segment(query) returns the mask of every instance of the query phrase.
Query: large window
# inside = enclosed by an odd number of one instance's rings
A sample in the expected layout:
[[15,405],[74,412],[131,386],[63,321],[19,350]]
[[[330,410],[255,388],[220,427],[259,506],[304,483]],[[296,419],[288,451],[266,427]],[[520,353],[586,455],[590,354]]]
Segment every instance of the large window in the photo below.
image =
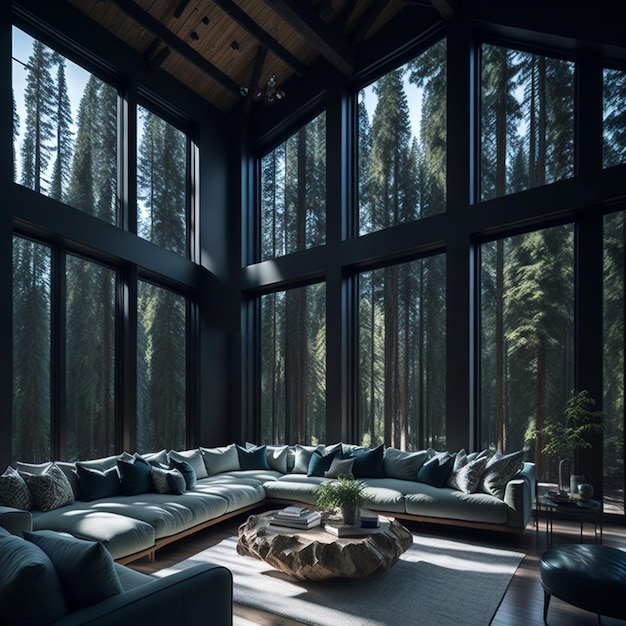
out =
[[358,234],[362,235],[445,211],[446,193],[446,150],[447,146],[446,115],[446,40],[435,45],[412,61],[384,76],[358,93]]
[[615,70],[605,69],[603,79],[603,166],[608,167],[626,163],[626,72]]
[[373,446],[382,443],[404,449],[415,450],[430,446],[443,451],[446,444],[445,375],[445,255],[435,256],[361,273],[358,277],[358,418],[360,443]]
[[188,214],[187,199],[188,153],[186,134],[147,109],[138,106],[137,196],[138,200],[137,227],[139,236],[179,254],[183,256],[187,256],[187,218]]
[[117,90],[18,29],[13,28],[13,126],[14,148],[13,169],[15,181],[35,191],[63,202],[110,223],[116,223],[118,218],[117,177]]
[[137,436],[137,449],[143,453],[163,449],[181,449],[186,443],[187,388],[186,353],[186,299],[171,291],[140,280],[138,292]]
[[260,260],[266,260],[325,244],[326,238],[326,114],[322,113],[283,143],[261,159],[260,243]]
[[325,443],[326,418],[326,292],[324,283],[319,283],[260,296],[260,331],[259,335],[260,351],[260,420],[261,440],[265,442],[314,444]]
[[13,459],[31,462],[42,462],[51,458],[51,303],[51,267],[52,257],[50,247],[16,236],[13,240],[13,425],[12,445]]
[[481,73],[481,199],[486,200],[572,177],[574,173],[574,64],[566,61],[491,45],[483,45]]
[[626,294],[624,281],[626,238],[625,216],[622,211],[605,217],[604,223],[603,330],[603,379],[604,383],[603,406],[603,457],[604,479],[604,511],[624,514],[624,424],[625,420],[624,403],[625,367],[624,340],[624,307]]
[[115,366],[116,274],[112,270],[69,254],[66,259],[66,415],[65,423],[66,441],[66,459],[90,459],[115,453]]
[[538,480],[556,482],[556,466],[547,465],[555,460],[542,455],[542,439],[531,436],[536,430],[541,431],[547,417],[556,418],[562,414],[574,385],[574,226],[567,225],[550,228],[487,243],[480,247],[481,377],[481,445],[507,452],[527,448],[527,460],[535,461]]

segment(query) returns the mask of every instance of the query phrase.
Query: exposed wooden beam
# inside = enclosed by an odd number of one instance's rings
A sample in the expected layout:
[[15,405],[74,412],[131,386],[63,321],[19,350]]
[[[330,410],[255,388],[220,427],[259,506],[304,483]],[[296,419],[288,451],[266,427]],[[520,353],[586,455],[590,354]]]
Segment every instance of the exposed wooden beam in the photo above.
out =
[[312,45],[315,49],[340,71],[345,74],[351,74],[354,70],[354,52],[352,48],[342,35],[333,31],[318,15],[309,4],[298,0],[263,0],[266,4]]
[[447,21],[454,17],[456,11],[448,0],[430,0],[431,3],[443,19]]
[[261,74],[267,53],[267,49],[260,45],[256,58],[255,63],[248,87],[248,92],[244,110],[248,113],[253,103],[253,96],[254,90],[258,87]]
[[367,34],[367,33],[380,15],[387,4],[387,0],[377,0],[377,2],[373,3],[362,17],[359,23],[355,29],[351,34],[350,39],[352,45],[355,46],[359,44]]
[[183,41],[157,20],[131,0],[108,0],[139,24],[164,42],[170,49],[174,50],[234,94],[240,95],[238,84],[207,60],[190,46]]
[[306,66],[274,39],[253,20],[237,5],[231,0],[213,0],[225,13],[249,33],[265,48],[281,59],[288,65],[301,77],[305,75],[307,70]]

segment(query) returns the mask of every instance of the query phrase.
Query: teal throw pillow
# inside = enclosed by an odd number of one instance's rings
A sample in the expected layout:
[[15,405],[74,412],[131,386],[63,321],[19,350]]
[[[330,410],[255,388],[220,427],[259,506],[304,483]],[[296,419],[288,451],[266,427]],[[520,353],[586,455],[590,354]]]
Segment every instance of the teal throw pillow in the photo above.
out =
[[355,448],[350,455],[356,459],[353,467],[353,473],[355,478],[384,478],[384,448],[382,444],[372,449],[366,448]]
[[268,463],[266,453],[266,447],[265,445],[250,449],[246,449],[238,445],[236,446],[239,462],[240,470],[255,470],[259,469],[264,470],[269,470],[271,469]]
[[329,470],[334,459],[341,453],[341,448],[335,449],[328,453],[323,453],[319,450],[315,450],[312,454],[310,458],[307,470],[307,476],[314,476],[323,477],[325,473]]
[[152,466],[139,455],[135,455],[132,461],[118,459],[117,464],[120,473],[122,494],[128,496],[138,495],[143,493],[154,492],[151,471]]
[[114,466],[106,470],[102,471],[85,466],[82,462],[76,462],[76,471],[78,475],[78,483],[81,501],[91,501],[107,497],[119,495],[121,489],[120,478],[117,467]]
[[417,477],[418,481],[440,488],[445,486],[449,474],[453,467],[455,457],[447,452],[441,452],[432,458],[424,463],[418,472]]
[[170,463],[169,465],[170,469],[177,469],[182,475],[184,479],[185,483],[186,491],[194,488],[197,480],[196,473],[194,469],[187,461],[181,460],[177,460],[170,457]]
[[26,532],[24,537],[45,552],[52,562],[58,574],[65,597],[71,611],[90,606],[117,594],[121,593],[123,589],[111,555],[101,543],[79,539],[50,531]]

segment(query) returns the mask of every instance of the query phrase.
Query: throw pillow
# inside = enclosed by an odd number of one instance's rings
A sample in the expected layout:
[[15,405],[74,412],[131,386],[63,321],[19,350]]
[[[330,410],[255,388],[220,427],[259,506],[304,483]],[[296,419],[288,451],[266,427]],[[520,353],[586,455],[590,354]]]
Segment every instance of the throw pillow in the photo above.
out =
[[[104,471],[112,467],[116,467],[117,461],[120,455],[111,455],[113,456],[104,457],[96,459],[80,461],[83,466],[92,469],[96,469],[100,471]],[[132,455],[128,455],[128,456],[132,458]]]
[[498,452],[489,459],[485,470],[482,476],[477,490],[493,495],[503,500],[506,484],[523,468],[523,451],[521,450],[504,456]]
[[8,466],[4,473],[0,478],[0,503],[6,506],[26,510],[31,510],[33,506],[33,500],[32,495],[23,477],[12,466]]
[[440,488],[444,486],[449,473],[453,467],[454,461],[454,457],[448,452],[443,452],[437,454],[432,458],[425,462],[418,472],[417,477],[418,481]]
[[454,454],[454,463],[452,468],[446,480],[446,486],[455,489],[459,489],[456,478],[458,473],[468,462],[467,455],[465,449],[461,449],[458,453]]
[[40,511],[49,511],[74,502],[74,494],[71,484],[61,469],[55,463],[51,463],[44,473],[39,475],[25,473],[21,473],[33,497],[34,504]]
[[46,553],[33,544],[0,528],[0,624],[49,624],[61,619],[68,611],[59,576],[51,560]]
[[319,450],[315,450],[312,454],[310,458],[307,470],[307,476],[314,476],[323,477],[326,471],[328,471],[333,461],[340,453],[340,449],[335,448],[335,449],[328,453],[323,453]]
[[353,469],[354,478],[384,478],[384,449],[382,444],[372,449],[366,448],[355,448],[352,453],[355,459]]
[[114,466],[104,471],[97,470],[84,465],[82,462],[76,462],[76,471],[78,475],[78,482],[80,495],[80,499],[84,501],[91,501],[102,498],[119,495],[121,489],[120,478],[117,467]]
[[353,468],[355,460],[354,458],[343,459],[336,455],[333,459],[329,469],[324,472],[324,477],[331,478],[346,477],[344,478],[354,479]]
[[153,465],[150,471],[154,489],[158,493],[162,494],[167,493],[171,493],[175,495],[181,495],[185,492],[186,488],[185,480],[181,472],[177,469],[169,469],[167,466],[163,467],[157,467]]
[[488,457],[480,457],[466,464],[457,471],[456,476],[456,488],[461,491],[467,494],[474,493],[476,490],[484,473],[488,461]]
[[123,588],[115,568],[112,556],[102,544],[59,534],[53,531],[43,531],[31,532],[25,531],[24,537],[45,552],[52,562],[58,574],[65,597],[71,611],[90,606],[122,592]]
[[236,447],[237,450],[239,466],[241,470],[269,470],[271,469],[268,463],[266,452],[266,446],[261,446],[250,449],[246,449],[238,445]]
[[225,447],[207,448],[200,448],[208,476],[221,473],[240,470],[239,458],[235,444],[231,444]]
[[267,446],[266,449],[267,460],[269,465],[272,470],[285,474],[288,473],[288,468],[289,446],[285,445],[280,446]]
[[121,487],[122,494],[126,496],[132,496],[154,491],[151,475],[151,465],[139,455],[135,455],[132,462],[120,459],[118,459],[117,464],[120,473]]
[[186,461],[178,461],[173,458],[170,458],[170,469],[176,469],[180,472],[184,479],[185,483],[186,490],[190,490],[194,488],[196,484],[196,474],[194,468]]
[[418,472],[424,463],[428,458],[428,450],[422,450],[414,452],[409,452],[390,447],[384,450],[383,461],[383,467],[385,476],[387,477],[405,480],[416,481]]
[[157,452],[141,454],[141,456],[152,465],[156,466],[168,464],[168,459],[167,450],[163,449]]
[[295,458],[292,473],[301,474],[307,474],[310,460],[312,455],[315,450],[323,451],[323,446],[305,446],[298,444],[295,447]]
[[183,451],[170,451],[168,454],[170,461],[173,459],[179,462],[185,461],[191,465],[195,472],[197,479],[208,478],[208,473],[203,454],[199,448],[196,449]]

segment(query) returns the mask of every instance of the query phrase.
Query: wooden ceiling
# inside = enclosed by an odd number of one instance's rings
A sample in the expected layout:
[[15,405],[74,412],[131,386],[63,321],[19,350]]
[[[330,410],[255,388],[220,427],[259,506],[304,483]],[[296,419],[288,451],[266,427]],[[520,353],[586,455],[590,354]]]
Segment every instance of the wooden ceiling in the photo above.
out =
[[[257,98],[262,91],[261,106],[269,98],[281,97],[280,88],[289,77],[305,78],[311,65],[322,57],[343,74],[349,76],[355,69],[355,52],[358,46],[400,13],[408,3],[424,5],[445,19],[448,8],[447,0],[318,0],[69,0],[75,7],[143,55],[149,67],[166,71],[223,112],[228,112],[243,100]],[[276,79],[276,91],[272,92],[270,79],[274,75]]]

